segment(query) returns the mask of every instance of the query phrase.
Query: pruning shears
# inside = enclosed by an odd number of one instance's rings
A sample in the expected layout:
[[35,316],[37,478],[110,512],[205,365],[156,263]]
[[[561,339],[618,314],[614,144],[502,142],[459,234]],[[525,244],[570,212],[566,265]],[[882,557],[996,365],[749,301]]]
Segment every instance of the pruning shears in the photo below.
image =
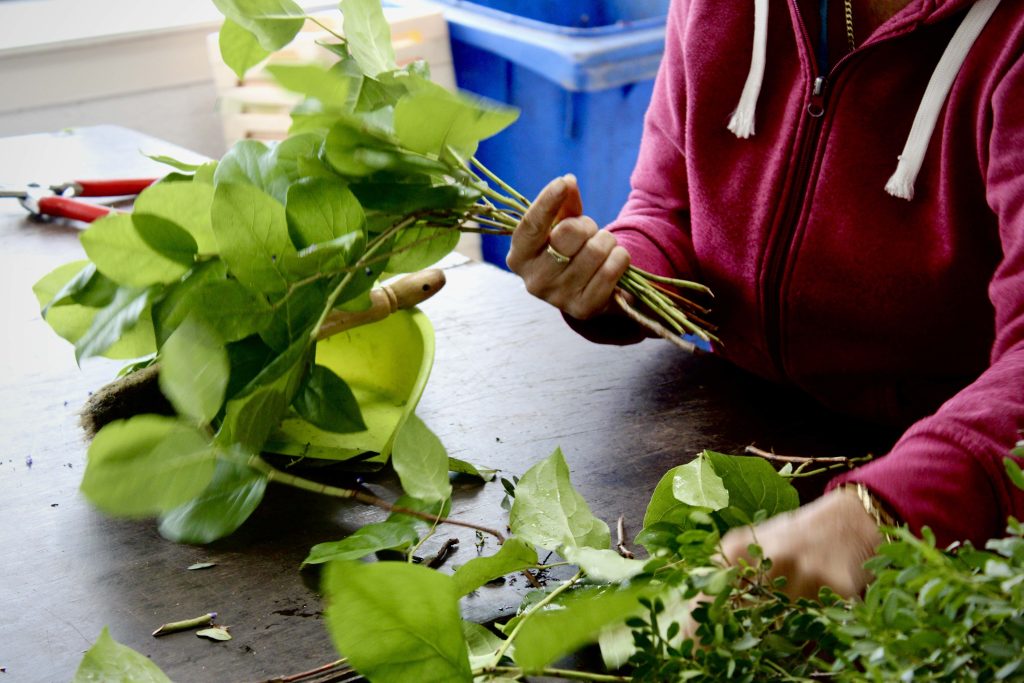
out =
[[117,210],[112,207],[99,203],[80,201],[78,197],[91,198],[106,198],[115,200],[134,196],[158,180],[158,178],[140,178],[134,179],[79,180],[71,181],[62,184],[45,186],[34,183],[17,187],[0,186],[0,198],[15,198],[34,216],[62,217],[90,223]]

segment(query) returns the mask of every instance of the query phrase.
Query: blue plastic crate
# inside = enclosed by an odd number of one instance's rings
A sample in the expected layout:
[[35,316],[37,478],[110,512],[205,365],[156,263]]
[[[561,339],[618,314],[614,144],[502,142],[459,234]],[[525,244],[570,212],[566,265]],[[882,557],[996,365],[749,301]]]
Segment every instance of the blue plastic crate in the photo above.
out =
[[[444,0],[442,6],[449,23],[456,77],[461,88],[520,108],[522,117],[507,130],[481,144],[477,156],[489,168],[529,198],[534,197],[551,178],[570,172],[578,177],[586,213],[602,225],[614,220],[629,194],[629,178],[636,159],[643,121],[663,49],[668,0],[620,0],[616,4],[589,0],[589,6],[602,5],[605,19],[613,18],[614,23],[585,29],[563,26],[456,0]],[[484,260],[503,266],[509,238],[484,236],[482,243]],[[530,6],[544,6],[548,20],[561,3],[520,0],[482,0],[503,7],[524,11]],[[583,0],[566,3],[578,8]],[[639,16],[640,9],[652,16]]]
[[505,12],[509,14],[550,24],[569,27],[590,28],[665,16],[669,0],[467,0],[438,0],[447,4],[471,8],[485,7]]

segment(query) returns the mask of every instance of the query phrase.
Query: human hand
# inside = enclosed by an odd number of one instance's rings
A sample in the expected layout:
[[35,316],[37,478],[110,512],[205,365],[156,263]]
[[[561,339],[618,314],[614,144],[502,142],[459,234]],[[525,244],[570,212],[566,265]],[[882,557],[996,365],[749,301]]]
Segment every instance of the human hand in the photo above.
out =
[[754,527],[733,528],[720,541],[725,561],[735,564],[741,559],[753,563],[746,549],[754,542],[762,548],[763,556],[773,560],[769,577],[786,576],[787,582],[783,591],[792,597],[816,598],[821,586],[828,586],[841,596],[849,598],[860,594],[870,580],[870,575],[862,566],[872,555],[883,540],[874,519],[865,510],[855,491],[847,487],[831,491],[818,499],[793,511],[772,518]]
[[[629,254],[618,244],[613,234],[600,230],[592,219],[583,215],[582,203],[575,177],[568,175],[552,181],[542,190],[512,235],[512,244],[506,260],[508,268],[522,277],[528,291],[535,296],[553,305],[574,318],[585,320],[609,309],[616,284],[629,267]],[[559,254],[569,258],[564,263],[556,259]],[[553,255],[547,251],[549,246],[558,252]]]

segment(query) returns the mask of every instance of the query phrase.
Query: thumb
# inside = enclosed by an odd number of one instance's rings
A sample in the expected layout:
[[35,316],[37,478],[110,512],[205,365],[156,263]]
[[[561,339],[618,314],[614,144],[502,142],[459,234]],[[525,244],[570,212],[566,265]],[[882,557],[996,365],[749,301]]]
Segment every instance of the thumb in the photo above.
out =
[[562,178],[566,185],[566,192],[561,206],[553,223],[557,223],[567,218],[573,218],[583,215],[583,211],[582,198],[579,189],[577,178],[572,174],[566,174]]

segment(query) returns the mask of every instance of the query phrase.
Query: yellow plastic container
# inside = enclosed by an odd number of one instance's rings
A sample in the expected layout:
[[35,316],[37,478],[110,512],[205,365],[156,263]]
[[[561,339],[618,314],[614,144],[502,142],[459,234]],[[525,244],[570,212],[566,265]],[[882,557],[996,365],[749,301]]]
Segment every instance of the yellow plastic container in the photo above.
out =
[[434,359],[435,344],[433,328],[425,313],[415,309],[401,310],[378,322],[349,330],[317,343],[316,362],[331,369],[349,385],[358,401],[367,429],[360,432],[341,434],[324,431],[293,414],[284,420],[279,431],[272,435],[265,448],[270,453],[338,461],[350,460],[357,457],[363,462],[383,462],[389,457],[395,436],[408,417],[414,412],[428,380]]

